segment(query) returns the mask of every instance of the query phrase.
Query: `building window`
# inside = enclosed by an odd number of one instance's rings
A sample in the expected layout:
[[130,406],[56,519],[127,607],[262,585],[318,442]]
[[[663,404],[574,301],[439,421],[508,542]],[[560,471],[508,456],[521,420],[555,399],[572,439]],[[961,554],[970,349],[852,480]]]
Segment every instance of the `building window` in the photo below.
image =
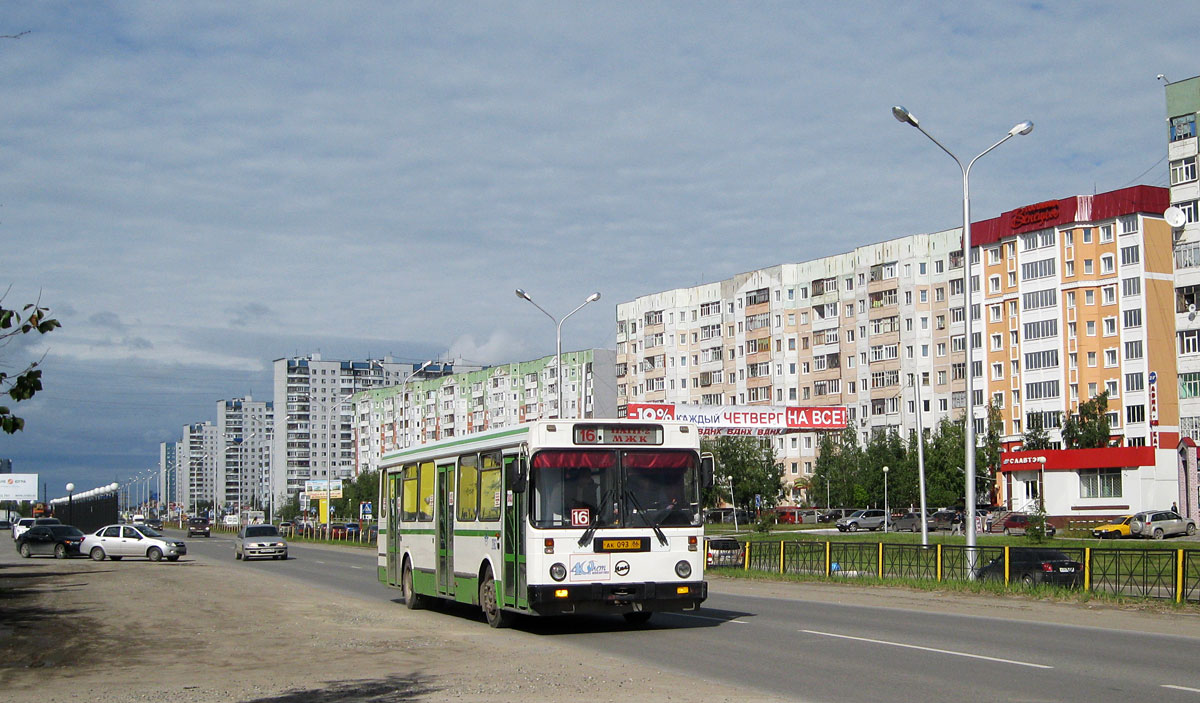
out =
[[1170,142],[1196,137],[1195,112],[1184,115],[1171,118],[1170,123]]
[[1126,247],[1122,247],[1120,251],[1121,255],[1121,262],[1122,266],[1127,266],[1139,263],[1140,261],[1140,249],[1139,245],[1135,244]]
[[1143,358],[1143,346],[1142,341],[1138,340],[1130,341],[1124,343],[1125,358],[1128,360],[1134,360]]
[[1145,423],[1145,405],[1138,405],[1131,405],[1126,407],[1126,423]]
[[1120,469],[1112,468],[1104,469],[1085,469],[1079,471],[1080,485],[1080,498],[1117,498],[1122,497],[1122,473]]
[[1137,328],[1142,326],[1142,312],[1140,308],[1136,308],[1123,311],[1124,325],[1125,328]]
[[1192,200],[1174,204],[1185,214],[1185,223],[1195,223],[1200,221],[1200,209],[1196,200]]
[[1197,167],[1196,156],[1186,158],[1170,162],[1170,184],[1173,186],[1178,184],[1196,180],[1197,178]]

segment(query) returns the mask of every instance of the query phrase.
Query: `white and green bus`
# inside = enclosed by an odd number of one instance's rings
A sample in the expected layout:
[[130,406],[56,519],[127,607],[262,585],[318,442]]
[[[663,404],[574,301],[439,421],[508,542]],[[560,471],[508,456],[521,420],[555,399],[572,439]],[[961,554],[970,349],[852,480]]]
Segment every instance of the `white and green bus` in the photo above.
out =
[[701,489],[712,482],[711,459],[701,459],[698,428],[688,423],[617,420],[543,420],[386,453],[381,464],[378,569],[381,582],[401,589],[408,608],[420,607],[433,597],[479,605],[493,628],[509,624],[514,614],[545,615],[596,613],[622,614],[630,624],[645,623],[655,611],[695,610],[705,599]]

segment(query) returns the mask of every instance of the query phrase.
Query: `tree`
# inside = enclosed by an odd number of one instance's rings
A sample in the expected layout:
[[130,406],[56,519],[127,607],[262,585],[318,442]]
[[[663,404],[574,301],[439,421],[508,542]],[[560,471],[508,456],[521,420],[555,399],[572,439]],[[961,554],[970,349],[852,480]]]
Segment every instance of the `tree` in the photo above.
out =
[[1000,408],[990,399],[987,405],[986,426],[984,441],[981,450],[981,462],[977,460],[977,467],[984,467],[981,478],[977,470],[977,496],[987,496],[989,504],[995,499],[995,482],[1000,468],[1003,427],[1003,420]]
[[1028,422],[1022,440],[1022,449],[1030,451],[1043,450],[1051,449],[1049,433],[1044,429],[1042,413],[1036,413],[1029,416]]
[[360,503],[368,502],[373,503],[377,500],[378,486],[378,472],[372,471],[361,472],[352,482],[343,482],[343,497],[332,502],[334,514],[352,519],[358,519]]
[[705,505],[714,505],[728,496],[728,483],[721,480],[724,476],[732,476],[734,494],[731,501],[737,507],[753,509],[756,495],[762,495],[763,507],[775,507],[782,488],[782,467],[776,461],[770,441],[752,437],[732,437],[722,436],[715,439],[702,441],[702,451],[713,453],[716,466],[716,478],[713,488],[706,497]]
[[1107,415],[1107,406],[1108,392],[1104,391],[1093,398],[1080,404],[1075,415],[1069,416],[1063,423],[1061,432],[1064,447],[1073,449],[1080,448],[1100,448],[1108,446],[1111,438],[1110,424]]
[[[57,320],[49,317],[49,309],[40,305],[40,301],[23,306],[20,310],[8,309],[3,306],[4,297],[0,297],[0,348],[7,346],[23,335],[35,332],[44,335],[62,326]],[[41,379],[42,371],[37,367],[42,363],[40,359],[29,364],[14,376],[0,370],[0,392],[10,397],[14,403],[30,399],[39,391],[43,390]],[[17,416],[6,406],[0,406],[0,427],[5,433],[12,434],[24,428],[24,419]]]
[[862,490],[857,491],[859,470],[862,462],[862,452],[858,445],[857,434],[853,428],[848,427],[839,433],[827,432],[821,435],[812,480],[812,489],[816,491],[816,502],[829,502],[825,507],[860,505],[859,498]]

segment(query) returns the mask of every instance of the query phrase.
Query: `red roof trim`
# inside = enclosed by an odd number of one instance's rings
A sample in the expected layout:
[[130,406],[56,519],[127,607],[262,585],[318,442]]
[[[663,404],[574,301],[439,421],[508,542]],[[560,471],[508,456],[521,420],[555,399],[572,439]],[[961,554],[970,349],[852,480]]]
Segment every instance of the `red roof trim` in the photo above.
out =
[[1006,212],[995,218],[972,223],[972,244],[977,247],[995,243],[1004,238],[1024,233],[1078,222],[1083,223],[1101,221],[1132,213],[1143,213],[1160,216],[1170,204],[1169,190],[1154,186],[1140,185],[1095,195],[1080,195],[1058,200],[1052,200],[1025,206]]

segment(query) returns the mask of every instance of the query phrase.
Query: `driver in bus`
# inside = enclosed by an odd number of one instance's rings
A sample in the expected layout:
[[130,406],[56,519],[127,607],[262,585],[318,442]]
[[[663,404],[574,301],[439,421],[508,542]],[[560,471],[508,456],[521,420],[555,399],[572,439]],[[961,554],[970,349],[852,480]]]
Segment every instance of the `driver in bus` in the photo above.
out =
[[589,524],[595,521],[598,512],[600,501],[600,485],[598,480],[587,468],[572,468],[567,470],[568,502],[568,509],[576,509],[585,508],[589,510]]

